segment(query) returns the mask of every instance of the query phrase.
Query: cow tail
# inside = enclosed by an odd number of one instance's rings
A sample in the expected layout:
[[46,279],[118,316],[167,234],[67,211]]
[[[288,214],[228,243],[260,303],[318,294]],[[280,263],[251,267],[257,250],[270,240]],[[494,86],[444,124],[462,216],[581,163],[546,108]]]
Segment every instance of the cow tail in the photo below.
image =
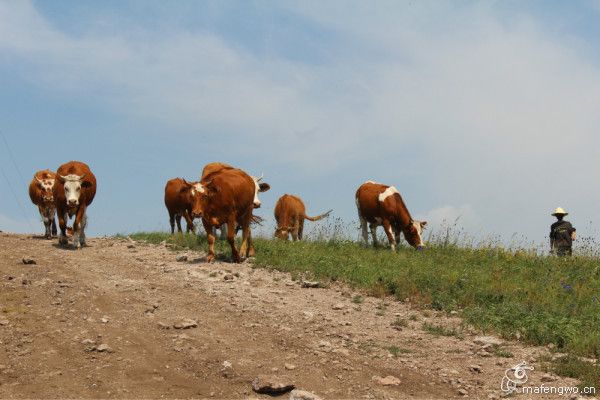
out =
[[329,214],[334,210],[330,210],[320,215],[314,217],[310,217],[306,215],[305,214],[304,218],[310,221],[316,221],[320,220],[329,216]]

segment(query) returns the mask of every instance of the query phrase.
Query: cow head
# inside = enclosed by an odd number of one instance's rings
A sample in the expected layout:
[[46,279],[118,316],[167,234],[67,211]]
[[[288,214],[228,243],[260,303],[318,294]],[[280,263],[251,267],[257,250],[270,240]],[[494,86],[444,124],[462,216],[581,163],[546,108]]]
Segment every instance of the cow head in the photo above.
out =
[[274,237],[276,238],[284,240],[288,240],[289,236],[288,235],[290,231],[290,229],[285,227],[279,227],[275,229]]
[[36,176],[35,178],[37,182],[38,186],[41,190],[42,196],[42,200],[46,203],[52,203],[53,201],[53,188],[55,180],[55,179],[48,178],[44,179],[40,179]]
[[184,180],[185,184],[181,189],[182,195],[186,196],[191,206],[192,211],[191,216],[193,219],[198,218],[202,218],[204,211],[204,201],[203,201],[206,196],[206,190],[204,186],[199,182],[194,182],[190,183]]
[[407,242],[418,250],[422,250],[425,246],[422,237],[422,233],[427,223],[426,221],[419,221],[411,220],[407,226],[403,230],[404,235]]
[[65,176],[58,175],[60,180],[64,186],[64,190],[67,206],[71,207],[75,207],[79,205],[80,197],[82,188],[86,188],[91,186],[91,183],[88,181],[84,181],[85,174],[80,176],[75,174],[70,174]]
[[259,182],[263,179],[263,175],[261,173],[261,176],[257,178],[253,176],[251,177],[253,180],[255,184],[255,193],[253,202],[254,206],[254,208],[260,208],[261,206],[261,202],[258,198],[258,193],[261,192],[265,192],[269,190],[270,189],[270,185],[264,182],[260,183]]

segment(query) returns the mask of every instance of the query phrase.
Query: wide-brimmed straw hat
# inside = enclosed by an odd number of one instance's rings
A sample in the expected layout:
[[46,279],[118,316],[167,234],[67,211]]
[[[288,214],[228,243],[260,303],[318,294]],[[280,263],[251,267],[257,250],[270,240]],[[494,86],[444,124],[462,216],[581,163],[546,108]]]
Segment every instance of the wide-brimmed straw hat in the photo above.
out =
[[553,213],[550,215],[554,216],[561,215],[565,216],[569,214],[562,208],[561,207],[557,207]]

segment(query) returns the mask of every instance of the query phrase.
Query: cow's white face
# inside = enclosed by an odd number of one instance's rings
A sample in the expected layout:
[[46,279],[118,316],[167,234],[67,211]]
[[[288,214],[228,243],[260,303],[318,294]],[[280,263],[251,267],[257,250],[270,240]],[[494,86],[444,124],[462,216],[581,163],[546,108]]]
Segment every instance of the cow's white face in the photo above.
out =
[[254,208],[260,208],[261,204],[261,202],[258,197],[258,193],[267,191],[270,189],[270,185],[266,183],[258,183],[262,180],[263,176],[261,174],[261,177],[257,178],[253,176],[250,177],[254,180],[255,188],[255,193],[253,203],[254,204]]
[[60,178],[64,179],[64,188],[66,200],[68,206],[75,206],[79,205],[79,201],[81,192],[82,182],[83,176],[80,176],[73,174],[62,177]]
[[43,195],[43,200],[47,202],[52,202],[53,200],[53,189],[55,180],[53,179],[38,179],[36,178],[40,187],[41,188],[43,192],[42,197]]

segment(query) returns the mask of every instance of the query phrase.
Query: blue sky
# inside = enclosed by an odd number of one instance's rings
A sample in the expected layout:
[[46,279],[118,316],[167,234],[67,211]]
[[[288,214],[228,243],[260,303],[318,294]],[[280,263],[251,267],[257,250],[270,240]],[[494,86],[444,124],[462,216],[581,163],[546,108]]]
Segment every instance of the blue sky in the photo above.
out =
[[25,208],[22,212],[1,175],[0,231],[42,231],[42,225],[27,195],[27,184],[34,172],[75,158],[88,163],[99,179],[98,194],[90,210],[89,235],[168,228],[162,197],[166,179],[179,176],[194,180],[208,161],[226,161],[256,174],[263,173],[273,189],[262,195],[261,216],[271,219],[274,202],[283,192],[303,196],[312,215],[330,208],[348,223],[357,221],[353,193],[368,178],[397,186],[414,216],[428,220],[434,230],[460,216],[459,224],[476,237],[499,235],[508,242],[514,234],[538,242],[546,238],[552,209],[559,205],[569,210],[580,235],[599,238],[595,223],[600,223],[597,160],[600,153],[600,45],[600,1],[499,1],[374,1],[289,1],[104,1],[0,1],[0,128],[18,161],[19,174],[0,141],[0,167]]

